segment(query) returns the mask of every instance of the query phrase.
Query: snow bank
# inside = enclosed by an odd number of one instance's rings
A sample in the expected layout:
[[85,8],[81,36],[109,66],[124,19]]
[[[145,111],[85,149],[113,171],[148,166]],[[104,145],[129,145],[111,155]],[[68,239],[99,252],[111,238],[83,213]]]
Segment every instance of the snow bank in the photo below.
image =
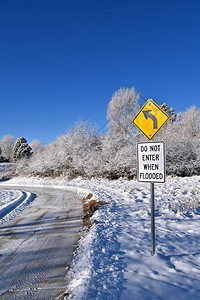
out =
[[149,195],[150,191],[149,184],[142,184],[132,181],[119,180],[111,182],[103,180],[94,180],[84,183],[77,180],[77,184],[88,188],[97,196],[99,200],[108,202],[111,204],[102,206],[94,216],[95,223],[87,236],[83,238],[80,242],[76,257],[73,263],[73,268],[69,275],[71,281],[68,288],[70,292],[68,299],[82,300],[87,299],[120,299],[124,300],[145,299],[187,299],[198,299],[200,295],[200,270],[199,266],[200,258],[199,233],[200,218],[199,211],[199,204],[200,176],[188,178],[168,179],[167,184],[155,184],[156,210],[156,255],[151,257],[150,206]]

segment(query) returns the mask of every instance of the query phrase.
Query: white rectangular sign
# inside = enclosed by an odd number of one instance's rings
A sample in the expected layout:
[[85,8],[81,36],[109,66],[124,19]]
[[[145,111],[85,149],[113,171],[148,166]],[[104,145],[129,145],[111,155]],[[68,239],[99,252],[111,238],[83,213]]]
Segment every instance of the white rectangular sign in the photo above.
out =
[[138,163],[137,178],[139,182],[153,182],[164,183],[165,181],[165,147],[164,142],[150,142],[146,143],[138,143],[137,146],[137,159]]

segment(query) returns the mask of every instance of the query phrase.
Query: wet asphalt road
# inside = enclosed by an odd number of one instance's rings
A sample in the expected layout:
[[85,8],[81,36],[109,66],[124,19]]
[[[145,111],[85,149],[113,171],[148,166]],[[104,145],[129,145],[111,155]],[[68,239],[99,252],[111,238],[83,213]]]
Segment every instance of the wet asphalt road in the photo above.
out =
[[12,220],[0,225],[0,300],[11,300],[16,299],[21,300],[38,299],[45,300],[62,299],[62,296],[66,289],[67,283],[66,276],[67,268],[70,266],[75,246],[80,236],[80,231],[82,227],[82,219],[83,215],[81,198],[76,193],[60,190],[43,188],[13,187],[5,187],[1,186],[0,189],[15,189],[34,193],[37,197],[23,211]]

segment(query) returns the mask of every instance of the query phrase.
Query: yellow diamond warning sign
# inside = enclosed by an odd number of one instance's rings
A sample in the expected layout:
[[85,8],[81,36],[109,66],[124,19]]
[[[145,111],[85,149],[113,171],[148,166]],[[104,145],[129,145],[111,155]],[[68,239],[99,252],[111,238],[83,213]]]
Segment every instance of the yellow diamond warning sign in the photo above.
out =
[[133,124],[150,140],[154,138],[155,136],[166,123],[169,119],[169,118],[168,114],[164,111],[151,99],[149,99],[143,106],[133,120]]

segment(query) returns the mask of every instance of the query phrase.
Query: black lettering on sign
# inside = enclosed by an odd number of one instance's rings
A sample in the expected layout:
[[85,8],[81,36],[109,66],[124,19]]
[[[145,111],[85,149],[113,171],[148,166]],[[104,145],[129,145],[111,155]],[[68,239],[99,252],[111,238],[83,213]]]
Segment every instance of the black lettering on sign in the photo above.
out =
[[163,178],[163,174],[161,173],[140,173],[140,179],[144,179],[148,180],[155,179],[159,180],[157,179],[162,180]]
[[147,152],[148,151],[148,147],[146,146],[141,146],[141,152]]
[[160,145],[150,145],[150,151],[160,151]]
[[159,170],[159,165],[157,164],[145,164],[143,165],[144,169],[145,170]]
[[145,161],[155,161],[159,160],[159,154],[143,154],[142,156],[142,160]]

